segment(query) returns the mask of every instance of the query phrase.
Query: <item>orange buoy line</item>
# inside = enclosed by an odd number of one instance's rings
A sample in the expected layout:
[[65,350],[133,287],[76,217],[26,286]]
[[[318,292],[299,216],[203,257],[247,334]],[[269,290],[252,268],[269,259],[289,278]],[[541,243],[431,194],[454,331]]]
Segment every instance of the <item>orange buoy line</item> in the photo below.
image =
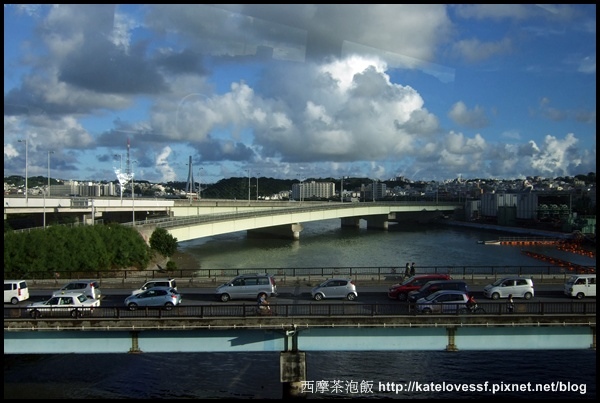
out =
[[565,267],[567,270],[572,271],[579,273],[595,273],[595,267],[588,267],[576,264],[556,258],[552,257],[542,254],[530,251],[522,250],[521,252],[529,256],[549,263],[556,266]]

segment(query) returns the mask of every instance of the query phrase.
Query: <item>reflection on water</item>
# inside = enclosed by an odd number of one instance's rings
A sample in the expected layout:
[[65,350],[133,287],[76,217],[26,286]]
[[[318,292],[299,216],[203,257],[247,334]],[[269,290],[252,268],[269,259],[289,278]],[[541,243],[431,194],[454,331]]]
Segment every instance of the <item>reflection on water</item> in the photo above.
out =
[[[348,391],[313,393],[307,396],[313,399],[338,397],[401,398],[536,398],[593,399],[596,394],[596,352],[592,350],[513,351],[420,352],[416,351],[394,352],[307,352],[307,381],[332,385],[335,380],[345,385],[353,382],[373,384],[372,392],[361,394]],[[67,398],[81,399],[100,398],[147,399],[170,398],[201,398],[278,399],[282,397],[282,386],[279,380],[279,353],[232,353],[140,354],[48,355],[29,357],[5,356],[4,398]],[[560,382],[564,385],[571,384],[571,390],[542,393],[504,392],[494,395],[484,391],[450,392],[405,391],[398,393],[380,389],[380,384],[397,384],[411,381],[423,384],[487,384],[547,384]],[[565,367],[565,363],[578,370],[572,371]]]

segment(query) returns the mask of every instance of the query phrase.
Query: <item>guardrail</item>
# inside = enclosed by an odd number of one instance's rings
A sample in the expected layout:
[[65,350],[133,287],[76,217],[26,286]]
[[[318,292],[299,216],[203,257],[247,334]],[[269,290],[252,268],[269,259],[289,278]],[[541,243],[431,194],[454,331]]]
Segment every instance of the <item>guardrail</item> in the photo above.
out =
[[[170,309],[159,307],[140,307],[134,311],[126,307],[95,307],[91,313],[87,310],[79,315],[71,314],[78,309],[68,310],[60,308],[43,312],[41,317],[31,314],[26,307],[5,307],[4,312],[5,329],[10,321],[35,321],[48,319],[70,321],[105,319],[119,320],[138,319],[197,319],[240,318],[266,316],[258,313],[256,303],[246,304],[233,304],[225,303],[221,305],[203,305],[177,306]],[[414,304],[398,302],[394,303],[341,303],[319,303],[305,304],[270,304],[271,315],[284,318],[343,317],[397,317],[401,316],[412,317],[416,316],[425,317],[430,315],[417,313]],[[463,312],[463,304],[451,307],[447,304],[432,305],[438,308],[450,309],[451,313],[437,314],[443,316],[496,317],[509,315],[516,318],[520,316],[544,316],[549,315],[596,316],[596,299],[588,301],[550,302],[537,301],[516,303],[513,312],[507,312],[506,302],[485,302],[477,304],[486,312],[478,313]]]
[[[218,285],[228,281],[241,274],[266,273],[275,275],[278,285],[301,283],[310,284],[332,277],[342,277],[351,278],[356,281],[381,283],[400,282],[404,279],[404,267],[396,266],[371,266],[369,267],[321,267],[299,268],[243,268],[176,270],[128,270],[83,272],[73,271],[63,271],[52,274],[44,272],[32,272],[24,274],[21,278],[29,281],[31,286],[42,286],[53,287],[72,280],[89,279],[96,279],[100,281],[101,286],[108,285],[112,287],[127,286],[144,282],[150,279],[172,277],[191,286],[198,284]],[[419,267],[417,274],[449,274],[454,278],[473,282],[494,280],[502,277],[515,275],[532,278],[538,282],[563,282],[573,274],[578,273],[565,267],[553,265],[541,266],[493,266],[427,266]],[[595,274],[596,266],[591,266],[586,268]]]

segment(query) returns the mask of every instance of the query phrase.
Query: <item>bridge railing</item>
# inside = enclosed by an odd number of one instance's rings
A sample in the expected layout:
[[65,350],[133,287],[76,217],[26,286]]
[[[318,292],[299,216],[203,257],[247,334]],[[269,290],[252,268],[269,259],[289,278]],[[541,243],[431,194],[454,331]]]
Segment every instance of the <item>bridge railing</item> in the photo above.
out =
[[[79,315],[70,310],[60,309],[43,311],[34,315],[31,310],[25,307],[4,307],[4,321],[58,319],[63,318],[67,320],[79,319],[109,319],[124,320],[140,318],[155,319],[214,318],[238,318],[262,316],[257,313],[256,303],[233,304],[225,303],[216,305],[201,305],[179,306],[168,309],[156,307],[148,307],[131,310],[127,307],[95,307],[91,313],[88,309]],[[390,303],[319,303],[305,304],[283,304],[271,303],[270,308],[271,313],[279,317],[301,318],[306,317],[365,317],[388,316],[426,316],[426,314],[418,313],[414,304],[398,302]],[[453,315],[482,316],[526,315],[531,316],[558,315],[577,316],[596,315],[596,299],[587,301],[574,300],[561,302],[525,301],[515,303],[513,312],[508,312],[506,302],[485,302],[477,304],[485,311],[481,313],[467,313],[461,310],[465,305],[452,306],[449,313],[444,313],[443,316]],[[448,309],[448,304],[433,305],[433,310]]]
[[[138,286],[151,279],[170,277],[175,278],[181,286],[219,285],[241,274],[266,273],[274,275],[277,283],[281,285],[292,284],[314,285],[326,279],[334,277],[346,277],[362,283],[398,283],[404,279],[404,267],[396,266],[371,266],[369,267],[314,267],[300,268],[278,267],[200,269],[154,270],[69,271],[61,271],[53,273],[41,272],[31,272],[23,274],[22,278],[29,281],[29,286],[52,288],[72,280],[85,279],[96,279],[100,281],[101,286],[120,287],[128,288],[134,286]],[[452,278],[474,283],[483,282],[489,283],[501,277],[516,275],[533,278],[535,282],[563,282],[573,274],[581,271],[575,268],[551,265],[523,266],[428,266],[418,267],[416,274],[449,274]],[[596,266],[586,267],[586,272],[595,273]]]

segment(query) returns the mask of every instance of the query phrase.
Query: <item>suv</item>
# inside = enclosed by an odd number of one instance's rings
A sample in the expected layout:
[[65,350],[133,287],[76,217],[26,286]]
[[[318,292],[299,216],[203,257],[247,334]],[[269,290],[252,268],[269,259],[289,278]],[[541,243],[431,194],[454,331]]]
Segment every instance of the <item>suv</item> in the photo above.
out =
[[74,280],[67,284],[57,291],[55,291],[51,296],[58,296],[70,291],[78,291],[85,294],[88,298],[93,299],[100,300],[101,296],[100,284],[98,280]]
[[53,296],[46,301],[36,302],[28,305],[27,310],[29,315],[33,318],[38,318],[44,316],[70,316],[74,318],[78,318],[87,315],[91,315],[95,307],[100,307],[100,299],[89,299],[82,291],[66,291],[58,295]]
[[422,286],[428,282],[438,280],[438,281],[451,279],[450,275],[446,274],[425,274],[423,275],[416,275],[409,278],[404,281],[400,284],[396,284],[390,287],[388,293],[388,297],[392,299],[396,299],[402,301],[407,301],[407,296],[410,291],[417,290]]
[[215,292],[217,299],[223,302],[235,299],[257,299],[263,292],[269,297],[277,296],[277,288],[274,276],[269,274],[244,274],[236,277],[232,280],[217,287]]
[[417,290],[412,291],[408,294],[408,298],[409,302],[415,302],[435,292],[442,290],[449,290],[460,291],[468,294],[468,287],[465,281],[459,280],[444,280],[442,281],[431,281],[427,283]]
[[325,281],[311,290],[312,298],[317,301],[327,298],[344,298],[351,301],[357,298],[358,294],[355,285],[351,279],[332,278]]
[[465,292],[453,290],[440,290],[418,300],[416,304],[417,311],[424,314],[439,313],[461,313],[467,311],[467,306],[468,296]]
[[483,293],[486,298],[490,298],[495,300],[501,298],[508,298],[509,294],[514,298],[520,298],[531,299],[534,295],[534,287],[532,279],[519,277],[506,277],[498,280],[491,284],[484,286]]
[[176,280],[172,278],[164,278],[162,279],[153,279],[148,281],[143,285],[139,289],[132,291],[132,295],[135,295],[154,287],[160,286],[161,287],[168,287],[177,290]]

